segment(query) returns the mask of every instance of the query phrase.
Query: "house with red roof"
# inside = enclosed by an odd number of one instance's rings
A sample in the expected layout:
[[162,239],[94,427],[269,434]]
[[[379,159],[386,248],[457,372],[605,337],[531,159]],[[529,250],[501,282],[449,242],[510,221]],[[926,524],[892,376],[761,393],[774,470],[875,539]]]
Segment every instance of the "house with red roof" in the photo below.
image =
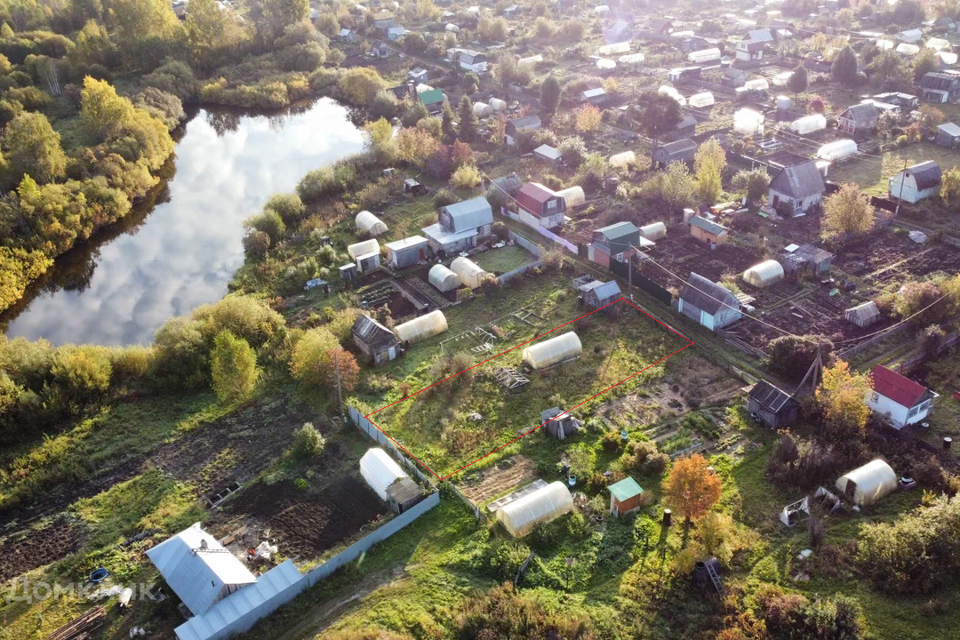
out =
[[867,399],[868,406],[875,412],[882,415],[897,429],[919,422],[932,414],[934,401],[939,395],[924,386],[882,366],[877,365],[872,372],[873,388]]
[[516,198],[520,222],[535,228],[541,227],[551,229],[562,225],[566,208],[565,198],[540,183],[531,182],[524,185],[519,191]]

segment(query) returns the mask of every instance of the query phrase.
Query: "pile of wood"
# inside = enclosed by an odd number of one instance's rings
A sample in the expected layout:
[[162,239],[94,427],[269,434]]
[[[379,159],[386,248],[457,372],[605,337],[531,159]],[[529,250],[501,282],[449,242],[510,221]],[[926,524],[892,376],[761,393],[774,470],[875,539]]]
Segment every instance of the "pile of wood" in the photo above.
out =
[[91,609],[55,631],[47,637],[47,640],[86,640],[90,638],[92,633],[102,626],[107,616],[107,611],[105,607],[100,606]]

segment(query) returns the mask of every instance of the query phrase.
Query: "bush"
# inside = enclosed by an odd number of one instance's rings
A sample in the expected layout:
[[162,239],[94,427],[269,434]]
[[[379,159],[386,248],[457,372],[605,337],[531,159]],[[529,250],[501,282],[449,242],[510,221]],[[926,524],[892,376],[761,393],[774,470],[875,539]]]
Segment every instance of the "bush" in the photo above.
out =
[[244,226],[248,229],[259,231],[268,235],[272,243],[275,244],[284,237],[286,226],[278,213],[272,210],[264,210],[262,213],[254,215],[244,221]]
[[451,177],[451,183],[454,187],[459,189],[472,188],[480,184],[481,180],[480,171],[474,165],[464,165],[457,169]]
[[660,475],[665,471],[669,463],[669,456],[658,451],[656,443],[649,441],[637,441],[633,440],[627,442],[624,452],[619,459],[621,467],[626,473],[633,470],[645,475]]
[[808,335],[799,338],[792,336],[782,336],[771,340],[769,344],[770,352],[768,367],[773,373],[792,379],[799,379],[807,372],[816,357],[817,345],[819,343],[824,366],[830,366],[832,359],[833,343],[823,336]]
[[295,459],[301,461],[305,461],[317,457],[324,451],[326,444],[326,440],[317,430],[312,423],[307,422],[300,429],[294,432],[292,445],[290,451],[291,456]]
[[440,208],[457,202],[460,200],[451,191],[444,189],[439,189],[434,198],[434,203],[437,208]]

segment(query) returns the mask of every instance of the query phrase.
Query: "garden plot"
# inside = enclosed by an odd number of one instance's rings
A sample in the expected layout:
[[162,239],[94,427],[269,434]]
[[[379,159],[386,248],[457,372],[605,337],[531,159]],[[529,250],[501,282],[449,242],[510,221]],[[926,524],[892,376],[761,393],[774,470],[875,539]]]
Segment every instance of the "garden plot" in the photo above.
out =
[[[650,255],[653,260],[675,274],[686,279],[692,271],[714,282],[718,281],[725,275],[740,275],[745,270],[761,261],[762,257],[758,252],[749,250],[731,243],[724,244],[714,250],[688,235],[679,235],[684,229],[669,228],[667,238],[658,241]],[[664,288],[678,290],[683,286],[681,282],[656,266],[647,264],[641,267],[642,273]]]
[[[617,395],[643,386],[663,376],[663,361],[689,343],[622,301],[612,314],[598,312],[561,328],[579,315],[573,297],[565,293],[549,312],[525,317],[511,316],[509,332],[496,325],[490,327],[493,335],[510,334],[510,342],[498,341],[492,352],[503,354],[488,363],[455,376],[488,356],[475,353],[472,341],[445,341],[443,353],[425,361],[380,405],[384,408],[371,407],[370,419],[441,477],[454,472],[542,425],[541,412],[552,407],[570,409],[591,400],[573,411],[579,417],[609,398],[590,399],[629,377],[635,376],[615,388]],[[519,392],[506,390],[494,373],[500,367],[522,368],[523,343],[538,337],[541,342],[570,331],[576,331],[583,348],[578,358],[526,373],[529,381]],[[483,305],[483,300],[473,300],[470,306]]]
[[85,537],[83,529],[78,523],[66,517],[57,517],[51,522],[29,530],[22,531],[15,535],[0,539],[0,583],[60,559],[79,548]]
[[316,559],[325,552],[354,537],[374,523],[379,522],[387,512],[387,506],[362,481],[349,475],[338,479],[334,483],[315,493],[298,488],[293,482],[283,481],[270,485],[261,482],[254,485],[229,502],[225,510],[230,521],[222,527],[227,533],[241,525],[258,540],[272,538],[283,556],[305,561]]
[[503,460],[497,464],[478,471],[466,474],[463,481],[459,485],[464,495],[475,503],[480,505],[499,496],[504,495],[516,488],[533,481],[537,477],[535,461],[520,454]]

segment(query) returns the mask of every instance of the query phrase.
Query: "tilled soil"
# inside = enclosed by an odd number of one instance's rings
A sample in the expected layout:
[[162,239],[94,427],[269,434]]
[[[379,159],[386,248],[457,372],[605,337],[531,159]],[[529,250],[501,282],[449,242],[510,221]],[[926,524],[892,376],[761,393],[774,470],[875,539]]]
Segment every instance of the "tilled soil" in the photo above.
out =
[[77,549],[85,538],[82,526],[66,517],[60,517],[42,527],[22,532],[15,536],[10,536],[0,541],[0,583],[29,571],[60,559]]
[[271,485],[260,483],[251,486],[227,504],[228,515],[252,519],[262,530],[269,529],[281,553],[288,557],[306,560],[314,558],[343,541],[361,532],[364,526],[381,518],[387,511],[386,505],[361,481],[348,475],[315,495],[299,489],[292,482],[284,481]]

